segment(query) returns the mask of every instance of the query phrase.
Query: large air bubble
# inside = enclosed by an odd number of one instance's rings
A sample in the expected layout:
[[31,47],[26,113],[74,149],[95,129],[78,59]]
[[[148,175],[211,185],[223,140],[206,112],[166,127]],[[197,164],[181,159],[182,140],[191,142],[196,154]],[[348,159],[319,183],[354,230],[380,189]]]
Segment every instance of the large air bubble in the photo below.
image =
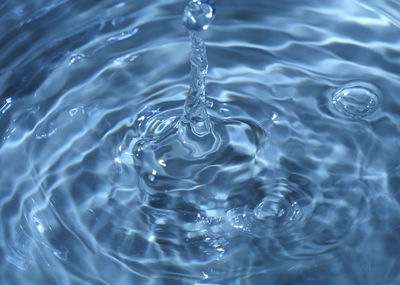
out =
[[352,82],[347,84],[334,93],[332,100],[333,105],[336,109],[340,113],[345,116],[354,119],[358,119],[363,118],[370,115],[376,111],[379,106],[380,96],[380,92],[377,87],[369,83],[360,81]]

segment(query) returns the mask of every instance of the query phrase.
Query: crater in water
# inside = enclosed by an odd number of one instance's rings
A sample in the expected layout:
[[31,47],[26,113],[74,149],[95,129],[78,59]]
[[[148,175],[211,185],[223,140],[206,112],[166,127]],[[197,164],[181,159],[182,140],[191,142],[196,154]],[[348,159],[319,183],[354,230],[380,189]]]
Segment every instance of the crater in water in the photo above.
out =
[[[201,137],[194,134],[188,126],[180,120],[183,111],[178,105],[174,108],[169,104],[160,104],[159,106],[145,109],[138,114],[131,129],[126,135],[122,142],[118,155],[118,160],[134,167],[138,178],[142,182],[141,187],[146,193],[154,193],[158,191],[186,191],[206,185],[212,184],[215,178],[221,173],[228,175],[226,182],[232,184],[239,180],[234,176],[240,171],[244,173],[251,169],[258,151],[265,139],[265,131],[255,122],[238,117],[222,118],[212,116],[213,131]],[[232,171],[224,171],[228,168]],[[238,168],[235,172],[233,168]]]

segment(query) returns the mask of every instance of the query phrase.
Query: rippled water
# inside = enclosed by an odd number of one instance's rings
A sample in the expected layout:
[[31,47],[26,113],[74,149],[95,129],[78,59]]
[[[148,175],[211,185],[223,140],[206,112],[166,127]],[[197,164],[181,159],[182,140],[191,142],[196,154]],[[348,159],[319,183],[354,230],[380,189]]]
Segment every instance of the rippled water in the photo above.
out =
[[184,102],[189,90],[190,39],[181,19],[187,1],[84,1],[50,0],[18,1],[2,0],[0,9],[0,284],[319,284],[400,284],[400,103],[398,99],[400,88],[400,4],[396,1],[308,1],[216,0],[217,17],[204,35],[209,62],[206,104],[213,131],[200,137],[181,125]]

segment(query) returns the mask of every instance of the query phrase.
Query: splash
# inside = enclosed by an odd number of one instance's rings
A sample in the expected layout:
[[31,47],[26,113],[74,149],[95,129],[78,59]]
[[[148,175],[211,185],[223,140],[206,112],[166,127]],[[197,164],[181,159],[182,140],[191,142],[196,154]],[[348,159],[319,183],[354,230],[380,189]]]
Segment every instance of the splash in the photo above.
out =
[[211,124],[210,119],[207,113],[206,104],[206,85],[205,80],[208,70],[208,64],[205,43],[200,33],[208,28],[215,17],[215,5],[213,0],[207,1],[197,1],[195,0],[188,3],[184,11],[183,21],[185,26],[189,31],[191,42],[191,54],[190,61],[191,65],[190,78],[190,87],[187,98],[185,102],[184,113],[182,121],[189,124],[193,133],[201,137],[210,133],[211,129]]

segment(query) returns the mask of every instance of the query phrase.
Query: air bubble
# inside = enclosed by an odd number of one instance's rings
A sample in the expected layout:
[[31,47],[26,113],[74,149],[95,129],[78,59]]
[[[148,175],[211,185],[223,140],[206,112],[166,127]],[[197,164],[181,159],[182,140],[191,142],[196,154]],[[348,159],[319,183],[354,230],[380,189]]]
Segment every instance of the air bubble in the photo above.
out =
[[335,109],[345,116],[354,119],[359,119],[370,115],[376,111],[379,106],[380,91],[373,85],[369,83],[357,81],[358,82],[350,82],[334,93],[332,100],[333,105]]
[[188,3],[185,8],[184,12],[183,21],[187,29],[193,31],[197,31],[206,30],[211,23],[215,17],[215,5],[214,0],[193,0]]

